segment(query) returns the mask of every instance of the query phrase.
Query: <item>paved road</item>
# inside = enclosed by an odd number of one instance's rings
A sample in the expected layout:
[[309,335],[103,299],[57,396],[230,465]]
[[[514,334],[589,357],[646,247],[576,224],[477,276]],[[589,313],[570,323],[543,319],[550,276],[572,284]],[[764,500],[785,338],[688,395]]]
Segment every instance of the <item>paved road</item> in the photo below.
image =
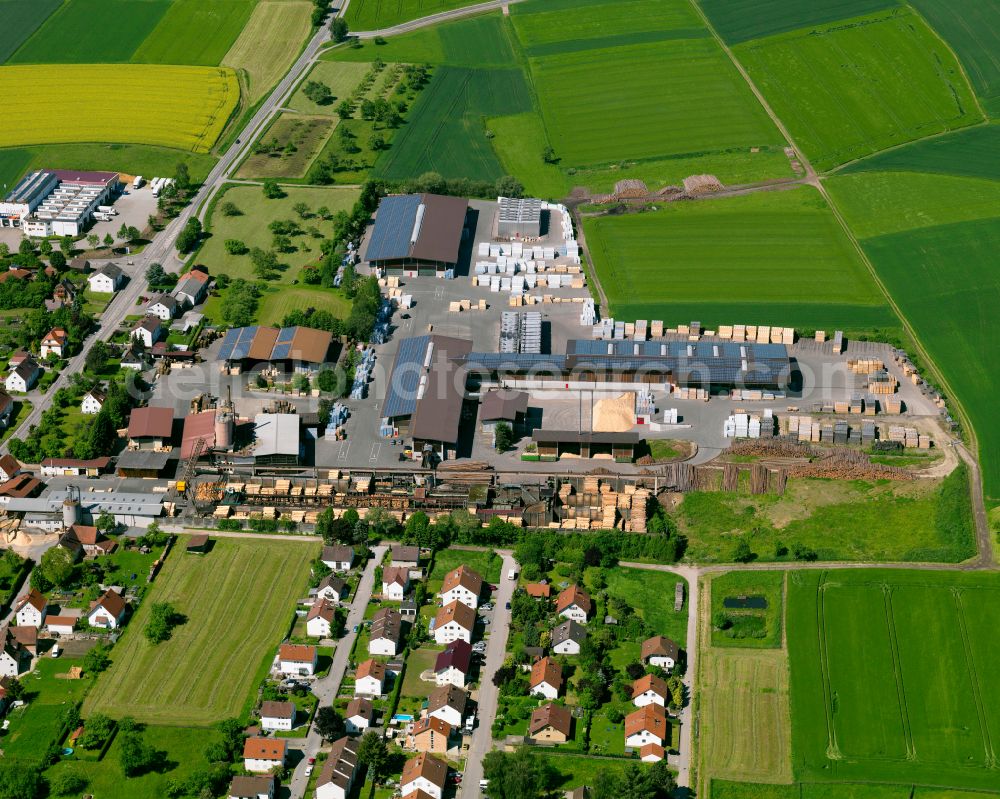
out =
[[[214,538],[252,539],[282,541],[305,542],[323,542],[323,536],[302,534],[259,533],[212,530],[205,530]],[[179,533],[186,533],[197,532],[192,528],[182,524],[172,524],[167,523],[159,525],[164,532]]]
[[[346,623],[347,634],[337,643],[331,668],[327,676],[313,682],[312,690],[319,700],[319,707],[329,706],[337,696],[348,666],[349,656],[356,637],[353,628],[362,623],[366,607],[371,599],[374,583],[375,569],[381,563],[388,546],[380,545],[373,549],[373,557],[368,561],[353,599]],[[295,768],[289,784],[291,799],[299,799],[304,796],[308,781],[305,771],[309,756],[314,758],[324,741],[312,726],[304,742],[300,744],[297,739],[289,739],[289,746],[302,749],[304,756]]]
[[505,606],[511,599],[517,581],[507,580],[508,571],[518,566],[510,551],[498,551],[503,557],[501,576],[497,591],[491,599],[495,609],[490,627],[490,636],[488,640],[485,660],[480,673],[480,686],[477,701],[477,726],[473,733],[466,759],[466,767],[458,794],[457,799],[480,799],[479,783],[483,776],[482,760],[493,747],[492,726],[496,713],[498,700],[498,689],[493,685],[492,676],[505,660],[511,613]]
[[490,0],[490,1],[438,13],[390,27],[372,31],[352,32],[352,36],[362,39],[390,36],[408,32],[439,23],[502,8],[523,0]]

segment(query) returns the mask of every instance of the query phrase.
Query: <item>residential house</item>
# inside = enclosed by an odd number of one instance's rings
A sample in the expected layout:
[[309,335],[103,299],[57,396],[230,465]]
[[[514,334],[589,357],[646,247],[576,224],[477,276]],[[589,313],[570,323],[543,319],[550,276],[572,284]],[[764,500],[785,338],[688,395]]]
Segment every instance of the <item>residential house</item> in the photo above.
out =
[[293,728],[296,714],[296,707],[293,702],[271,701],[263,701],[260,712],[260,727],[266,731],[289,731]]
[[558,662],[549,657],[544,657],[533,664],[530,675],[529,684],[529,694],[538,695],[550,699],[556,699],[559,695],[564,682],[561,667]]
[[22,627],[31,626],[39,629],[44,623],[47,612],[48,604],[46,597],[36,589],[31,588],[28,593],[22,596],[15,604],[15,624]]
[[332,744],[331,750],[318,775],[315,792],[316,799],[346,799],[351,792],[357,772],[358,764],[358,743],[350,738],[343,737]]
[[538,599],[547,599],[551,596],[552,588],[550,584],[545,582],[540,582],[538,583],[529,583],[524,586],[526,593],[533,598]]
[[663,636],[655,636],[643,641],[641,649],[641,659],[643,663],[659,667],[668,671],[674,667],[679,658],[679,647],[677,643],[670,639]]
[[16,677],[24,671],[30,664],[30,655],[19,643],[7,627],[0,629],[0,677]]
[[252,776],[242,775],[233,777],[228,792],[228,799],[274,799],[276,787],[276,778],[272,775],[263,776],[259,775]]
[[47,615],[45,624],[46,630],[49,634],[60,635],[71,635],[75,630],[76,625],[79,620],[79,616],[67,615]]
[[665,709],[658,704],[652,703],[639,708],[626,716],[624,723],[625,745],[636,750],[650,743],[663,747],[669,740],[670,731]]
[[382,583],[382,598],[387,600],[398,601],[403,601],[410,586],[410,571],[408,567],[394,566],[387,566],[383,568]]
[[32,277],[32,272],[17,266],[12,265],[5,271],[0,274],[0,284],[4,284],[9,280],[26,280]]
[[15,477],[0,484],[0,506],[6,505],[13,499],[33,498],[38,496],[44,487],[43,483],[28,472],[22,472]]
[[40,358],[45,359],[50,355],[54,355],[59,358],[64,357],[68,338],[66,331],[62,328],[53,328],[41,339],[40,346]]
[[43,477],[72,476],[82,476],[95,477],[108,470],[111,464],[111,459],[107,457],[86,460],[67,458],[47,458],[41,462],[41,472]]
[[444,755],[452,748],[457,745],[456,729],[449,723],[437,717],[427,716],[416,721],[406,739],[406,747],[421,752],[427,752]]
[[446,644],[459,640],[471,644],[476,621],[476,611],[471,607],[457,600],[449,603],[439,609],[434,619],[433,632],[435,640],[438,644]]
[[76,296],[77,292],[76,287],[69,280],[63,279],[55,285],[51,299],[45,300],[45,307],[50,313],[59,310],[72,304]]
[[347,571],[351,569],[355,558],[355,552],[352,547],[344,545],[332,545],[323,547],[321,555],[321,560],[326,566],[334,571]]
[[127,607],[124,597],[113,589],[108,589],[101,597],[92,603],[87,615],[88,622],[90,626],[114,630],[121,626],[124,620]]
[[372,658],[359,664],[356,671],[354,692],[355,696],[361,695],[375,697],[385,694],[386,672],[385,664]]
[[5,482],[12,479],[22,472],[22,466],[11,454],[5,454],[0,457],[0,482]]
[[172,436],[173,420],[173,408],[148,406],[132,409],[128,428],[129,448],[145,450],[161,450],[168,446]]
[[112,553],[116,547],[116,542],[99,532],[95,526],[74,524],[69,527],[59,540],[59,546],[69,551],[75,560],[79,560],[85,557],[95,557]]
[[666,707],[670,694],[666,682],[656,675],[648,674],[639,678],[633,683],[632,692],[632,700],[635,706],[640,708],[650,704],[657,704],[662,707]]
[[457,728],[461,727],[464,719],[468,702],[468,696],[465,691],[451,684],[447,684],[436,688],[432,691],[428,698],[427,715],[431,717],[438,718]]
[[285,768],[287,752],[287,740],[283,738],[250,737],[246,739],[243,752],[244,768],[248,771],[260,773],[266,773],[277,768]]
[[[132,327],[131,338],[139,340],[146,349],[151,349],[154,345],[163,336],[163,327],[160,319],[154,315],[147,314]],[[144,361],[132,351],[130,358],[128,350],[123,356],[121,362],[122,368],[142,369]]]
[[552,630],[550,640],[553,651],[558,654],[571,655],[579,654],[581,646],[586,637],[586,629],[575,621],[570,619],[562,623]]
[[447,780],[448,768],[446,762],[428,753],[421,753],[414,758],[408,760],[404,766],[400,782],[400,790],[403,798],[416,791],[422,791],[434,799],[442,799]]
[[37,648],[39,628],[32,626],[10,626],[9,629],[11,634],[17,642],[26,650],[29,655],[33,657],[39,653]]
[[348,704],[344,714],[345,726],[348,733],[355,735],[361,735],[374,724],[375,716],[374,705],[370,699],[363,697],[355,697]]
[[402,619],[398,611],[388,607],[382,607],[373,615],[368,646],[369,655],[396,656],[402,649],[403,640],[402,629]]
[[4,390],[0,390],[0,429],[5,429],[10,423],[13,412],[14,404],[13,398]]
[[87,278],[88,285],[91,292],[108,294],[116,292],[122,285],[125,275],[122,269],[115,264],[109,263],[90,274]]
[[85,394],[81,403],[81,412],[86,415],[95,415],[100,412],[106,400],[106,395],[104,391],[100,389],[93,389]]
[[154,299],[146,309],[146,314],[156,316],[162,321],[167,322],[176,317],[181,307],[177,299],[172,296],[165,294],[161,294]]
[[306,617],[306,624],[307,634],[312,637],[323,638],[331,638],[336,620],[336,607],[334,603],[326,599],[317,599],[310,608]]
[[318,660],[317,647],[308,645],[280,644],[278,653],[279,669],[281,673],[290,676],[314,676]]
[[556,602],[556,613],[563,618],[571,619],[581,624],[586,624],[593,610],[593,605],[590,595],[575,585],[570,585],[558,595]]
[[445,575],[441,591],[439,593],[443,606],[457,600],[475,610],[478,606],[480,596],[482,592],[483,578],[477,573],[463,564]]
[[5,381],[5,391],[25,393],[34,387],[41,373],[41,369],[38,363],[32,358],[28,357],[11,369]]
[[333,603],[338,604],[348,595],[349,587],[348,583],[336,575],[331,574],[324,577],[319,584],[316,595],[317,600],[325,600]]
[[419,546],[405,545],[393,545],[390,550],[391,565],[414,569],[419,568],[420,554]]
[[653,763],[658,762],[666,758],[666,750],[660,745],[652,742],[641,746],[639,752],[640,760],[645,763]]
[[210,281],[210,276],[203,268],[195,267],[183,275],[171,294],[181,305],[189,307],[197,305],[205,299]]
[[449,684],[464,689],[471,666],[472,654],[472,648],[470,644],[462,640],[456,640],[446,646],[444,650],[437,655],[434,668],[436,685],[441,686]]
[[565,706],[549,703],[535,709],[530,716],[528,727],[528,737],[535,742],[552,743],[564,743],[571,739],[573,719],[570,710]]
[[[148,361],[144,353],[140,353],[136,348],[130,345],[125,348],[121,355],[120,362],[120,368],[138,371],[143,371],[148,365]],[[132,338],[143,338],[143,343],[145,343],[145,339],[142,335],[136,336],[136,329],[133,329]],[[157,333],[160,331],[157,323]],[[152,347],[152,343],[146,347]],[[151,342],[154,339],[150,338]]]

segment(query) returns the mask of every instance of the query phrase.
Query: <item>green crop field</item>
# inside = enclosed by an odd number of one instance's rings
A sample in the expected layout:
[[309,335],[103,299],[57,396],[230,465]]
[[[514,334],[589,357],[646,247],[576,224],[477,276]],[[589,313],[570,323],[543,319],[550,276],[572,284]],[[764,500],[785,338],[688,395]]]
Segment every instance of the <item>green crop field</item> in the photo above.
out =
[[[824,201],[812,188],[803,188],[687,203],[668,204],[653,212],[584,219],[584,228],[591,255],[614,315],[626,318],[664,319],[672,324],[697,319],[710,326],[743,322],[822,327],[834,319],[847,326],[857,308],[862,318],[868,315],[892,322],[879,291]],[[728,306],[740,316],[721,316],[711,310]]]
[[131,57],[132,62],[215,66],[219,64],[237,38],[250,17],[255,5],[255,0],[215,0],[210,4],[197,0],[175,0],[154,29]]
[[239,36],[222,59],[221,63],[238,71],[245,75],[248,85],[246,93],[248,101],[253,104],[263,97],[281,78],[289,69],[301,51],[312,28],[310,18],[313,5],[306,0],[259,0],[250,17]]
[[695,154],[782,143],[780,135],[733,66],[712,39],[698,38],[582,51],[530,59],[533,82],[549,138],[564,166],[578,166],[678,154]]
[[[69,0],[58,11],[50,16],[10,59],[10,63],[80,63],[90,64],[127,62],[171,6],[171,0]],[[109,90],[115,85],[109,82],[105,88]]]
[[[134,64],[65,64],[61,65],[21,65],[0,67],[0,84],[6,86],[4,124],[0,129],[0,145],[7,146],[78,142],[128,142],[181,148],[195,152],[207,152],[213,146],[239,99],[239,89],[235,74],[230,70],[219,68]],[[106,104],[109,90],[112,85],[116,104],[123,109],[130,109],[128,123],[124,125],[119,115],[112,113],[67,114],[67,108],[99,108]]]
[[897,0],[698,0],[699,4],[720,36],[728,43],[732,44],[859,16],[898,6]]
[[966,791],[949,788],[937,788],[919,785],[905,784],[892,785],[871,783],[815,783],[773,784],[712,780],[710,799],[995,799],[996,793],[990,792]]
[[1000,268],[995,257],[1000,248],[1000,217],[925,228],[866,240],[861,243],[881,278],[968,413],[978,439],[985,494],[989,505],[1000,503],[1000,428],[996,423],[994,398],[1000,388],[1000,355],[993,343],[995,336],[996,308],[1000,306]]
[[[321,61],[316,64],[296,91],[287,105],[291,109],[304,113],[334,115],[337,104],[348,97],[359,84],[369,69],[368,64],[353,62],[333,62]],[[303,94],[303,86],[310,81],[320,82],[330,87],[334,99],[326,105],[318,105]]]
[[892,570],[820,571],[793,572],[789,576],[788,639],[791,679],[793,769],[797,778],[813,781],[898,782],[947,787],[996,789],[996,747],[1000,730],[1000,672],[994,667],[993,634],[1000,621],[1000,579],[996,574],[939,573]]
[[6,61],[21,45],[61,4],[61,0],[0,0],[0,20],[4,20],[0,33],[0,64]]
[[[710,587],[711,593],[712,647],[778,648],[782,646],[784,572],[732,571],[711,578]],[[767,605],[763,608],[729,608],[725,601],[741,597],[760,597]],[[729,627],[720,630],[714,623],[719,614],[728,617]]]
[[907,141],[968,125],[983,119],[975,98],[954,55],[913,12],[898,10],[815,28],[808,28],[739,45],[734,51],[772,107],[817,169],[825,169]]
[[987,112],[992,116],[1000,115],[1000,4],[978,0],[912,0],[911,5],[916,8],[955,51],[963,65]]
[[404,22],[461,7],[474,4],[477,0],[352,0],[348,7],[346,16],[352,30],[377,30],[397,25]]
[[390,148],[377,162],[375,172],[379,176],[391,179],[404,179],[434,170],[447,177],[493,180],[501,176],[503,171],[486,135],[484,118],[501,113],[514,113],[531,110],[531,97],[522,73],[517,70],[476,70],[446,67],[438,67],[414,104],[409,122],[396,135]]
[[935,137],[883,152],[845,166],[838,174],[877,171],[904,171],[937,173],[1000,180],[1000,125],[990,124],[966,129]]
[[[215,539],[212,551],[203,556],[187,555],[182,537],[112,654],[113,664],[99,679],[85,701],[83,713],[103,712],[117,718],[127,714],[142,722],[178,726],[206,726],[224,718],[241,715],[262,664],[270,659],[290,624],[295,599],[305,590],[309,563],[316,553],[312,545],[293,541]],[[149,643],[141,632],[154,602],[169,602],[188,619],[174,630],[171,639],[155,646]]]

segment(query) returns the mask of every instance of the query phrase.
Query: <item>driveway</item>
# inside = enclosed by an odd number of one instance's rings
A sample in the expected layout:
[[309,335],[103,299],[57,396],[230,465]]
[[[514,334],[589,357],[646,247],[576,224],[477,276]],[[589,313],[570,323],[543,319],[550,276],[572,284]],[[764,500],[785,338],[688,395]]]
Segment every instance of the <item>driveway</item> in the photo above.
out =
[[498,690],[492,682],[493,675],[505,660],[511,613],[505,606],[510,601],[517,581],[507,580],[508,571],[517,565],[510,551],[502,552],[503,562],[498,588],[491,600],[495,608],[488,641],[485,661],[480,673],[480,685],[478,698],[477,725],[473,733],[466,759],[466,768],[457,799],[478,799],[480,795],[479,783],[483,776],[483,758],[493,747],[492,726],[496,714],[498,699]]
[[[374,554],[365,567],[349,612],[346,623],[347,632],[337,645],[333,657],[333,662],[327,676],[313,682],[312,691],[319,699],[318,707],[330,706],[337,695],[347,669],[349,657],[356,638],[353,628],[362,623],[366,607],[372,596],[376,567],[382,562],[388,546],[380,545],[373,549]],[[312,726],[306,739],[288,739],[289,746],[300,749],[305,755],[296,766],[289,783],[291,799],[299,799],[304,796],[308,780],[305,774],[308,758],[315,756],[324,742]]]

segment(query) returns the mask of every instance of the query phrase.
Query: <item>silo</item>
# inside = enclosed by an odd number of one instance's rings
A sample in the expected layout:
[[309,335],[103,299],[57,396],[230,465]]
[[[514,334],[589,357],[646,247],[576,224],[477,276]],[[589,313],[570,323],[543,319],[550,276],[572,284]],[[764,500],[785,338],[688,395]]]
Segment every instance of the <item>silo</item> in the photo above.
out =
[[231,407],[225,405],[217,409],[215,419],[215,448],[229,451],[233,446],[234,430],[234,415]]
[[63,503],[63,522],[65,527],[68,528],[80,522],[80,504],[78,500],[71,498],[67,498]]

